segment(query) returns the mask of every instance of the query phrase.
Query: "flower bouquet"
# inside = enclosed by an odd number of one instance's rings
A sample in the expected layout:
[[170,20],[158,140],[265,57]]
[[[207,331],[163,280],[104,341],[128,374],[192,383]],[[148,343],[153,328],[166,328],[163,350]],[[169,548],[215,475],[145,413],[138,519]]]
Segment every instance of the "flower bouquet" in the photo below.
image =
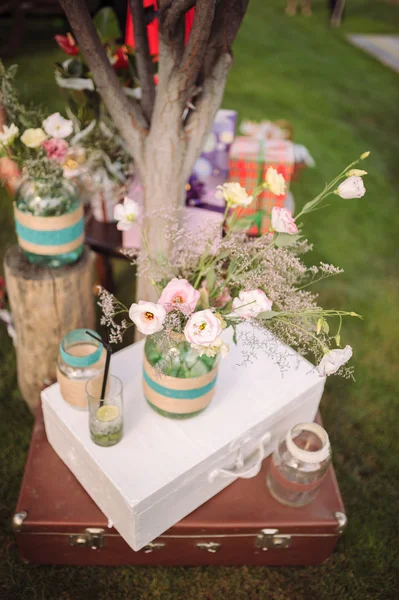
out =
[[[308,268],[300,258],[312,247],[302,236],[300,218],[317,209],[326,197],[335,194],[343,198],[360,198],[365,192],[362,177],[367,172],[353,168],[358,161],[354,161],[314,199],[306,203],[295,219],[288,209],[273,207],[270,231],[257,239],[246,236],[249,221],[240,217],[239,208],[248,206],[264,188],[279,194],[285,184],[283,178],[271,166],[264,182],[249,195],[238,183],[227,183],[219,187],[218,192],[226,202],[222,233],[204,231],[194,239],[181,222],[174,216],[163,215],[166,223],[163,235],[170,248],[168,257],[158,253],[155,257],[147,245],[136,260],[141,275],[150,277],[158,298],[157,302],[141,300],[128,308],[105,290],[101,289],[99,303],[103,310],[102,324],[109,328],[111,342],[120,342],[125,330],[134,325],[145,336],[143,384],[146,399],[153,408],[165,416],[183,418],[197,414],[206,408],[212,397],[216,380],[219,357],[223,358],[230,350],[224,339],[224,331],[231,328],[233,342],[241,344],[244,362],[254,360],[262,350],[271,355],[283,370],[286,357],[276,339],[304,354],[312,354],[320,376],[338,373],[346,377],[352,377],[352,368],[345,366],[352,354],[352,347],[341,345],[341,330],[344,316],[360,317],[357,313],[320,307],[311,287],[325,278],[342,273],[341,269],[325,263]],[[131,218],[124,215],[124,227],[135,218],[132,201],[126,200],[126,208]],[[359,160],[365,159],[369,153],[363,153]]]

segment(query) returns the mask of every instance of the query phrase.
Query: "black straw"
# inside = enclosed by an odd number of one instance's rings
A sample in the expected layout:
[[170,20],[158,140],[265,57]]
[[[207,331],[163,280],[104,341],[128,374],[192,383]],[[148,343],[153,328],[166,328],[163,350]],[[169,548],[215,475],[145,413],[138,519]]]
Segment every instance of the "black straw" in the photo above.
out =
[[86,334],[100,342],[106,349],[107,354],[106,356],[106,360],[103,379],[100,400],[100,406],[103,406],[105,393],[109,370],[112,351],[111,345],[109,344],[108,340],[101,339],[100,337],[94,335],[90,332],[86,330]]

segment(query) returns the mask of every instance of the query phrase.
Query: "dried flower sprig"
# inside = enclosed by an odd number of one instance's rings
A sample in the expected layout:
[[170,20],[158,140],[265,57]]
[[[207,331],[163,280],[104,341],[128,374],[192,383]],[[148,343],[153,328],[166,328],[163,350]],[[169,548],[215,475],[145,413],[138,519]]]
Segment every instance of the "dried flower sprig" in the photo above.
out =
[[[148,215],[144,218],[162,219],[164,240],[169,254],[154,253],[143,235],[143,250],[134,260],[140,274],[149,277],[158,295],[157,303],[141,301],[128,309],[103,290],[101,297],[105,323],[110,327],[114,338],[119,341],[127,324],[119,325],[113,320],[118,315],[127,312],[139,331],[147,336],[156,333],[160,367],[179,361],[178,343],[183,340],[194,353],[211,358],[228,350],[221,337],[224,328],[232,327],[234,334],[233,339],[243,347],[244,362],[251,362],[262,348],[285,370],[287,363],[287,351],[282,351],[278,339],[302,354],[313,354],[320,375],[327,375],[337,372],[346,377],[353,377],[352,369],[345,366],[352,354],[351,346],[341,347],[341,333],[344,317],[362,317],[354,312],[319,307],[317,294],[309,290],[313,285],[343,272],[341,268],[322,262],[309,268],[300,257],[313,247],[303,239],[298,217],[314,211],[328,195],[336,194],[343,198],[360,197],[365,192],[361,177],[366,173],[352,168],[367,156],[362,155],[360,159],[352,163],[327,185],[321,194],[306,204],[295,219],[287,209],[272,208],[270,231],[258,238],[249,238],[245,232],[248,222],[237,213],[236,208],[249,206],[253,198],[266,187],[277,193],[284,193],[282,177],[272,168],[268,169],[265,182],[249,195],[238,183],[228,183],[220,186],[219,193],[227,203],[221,224],[214,230],[204,229],[192,232],[180,215],[170,214]],[[244,322],[252,324],[252,332],[248,327],[241,331],[239,326]]]

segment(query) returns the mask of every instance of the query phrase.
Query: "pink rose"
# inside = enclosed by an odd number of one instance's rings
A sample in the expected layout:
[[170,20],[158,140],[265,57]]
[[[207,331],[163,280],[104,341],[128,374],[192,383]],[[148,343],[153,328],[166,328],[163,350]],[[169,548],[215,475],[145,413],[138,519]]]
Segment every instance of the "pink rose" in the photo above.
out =
[[193,287],[187,280],[183,279],[173,278],[163,290],[158,302],[160,304],[164,307],[167,312],[170,312],[175,309],[180,310],[186,314],[190,314],[194,311],[200,296],[200,292]]
[[[215,306],[216,308],[220,308],[224,306],[229,302],[232,300],[231,296],[227,287],[224,287],[216,298],[215,301]],[[201,287],[207,291],[209,294],[209,292],[206,279],[204,279],[201,285]],[[216,283],[216,287],[220,287],[221,283],[221,281],[217,281]]]
[[222,324],[220,320],[209,308],[205,310],[196,312],[188,320],[184,330],[184,334],[187,341],[196,346],[213,346],[218,337],[222,332]]
[[224,287],[219,295],[215,300],[215,307],[220,308],[227,304],[227,303],[231,301],[231,296],[227,287]]
[[63,139],[49,138],[51,139],[46,140],[41,144],[45,151],[48,158],[62,164],[65,162],[66,157],[69,146],[68,142]]
[[272,227],[276,232],[281,233],[295,234],[298,233],[298,229],[294,219],[292,215],[291,211],[283,207],[273,207],[272,212]]

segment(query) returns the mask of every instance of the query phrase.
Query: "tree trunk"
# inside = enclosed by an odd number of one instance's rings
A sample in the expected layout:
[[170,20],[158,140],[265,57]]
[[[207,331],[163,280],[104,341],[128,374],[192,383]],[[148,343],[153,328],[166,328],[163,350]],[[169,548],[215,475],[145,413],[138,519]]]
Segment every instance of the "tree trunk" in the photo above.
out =
[[56,381],[56,362],[59,351],[59,343],[65,334],[76,328],[94,328],[94,302],[92,285],[91,254],[87,248],[78,263],[55,269],[30,264],[18,246],[13,246],[6,252],[4,263],[6,282],[17,339],[16,344],[18,384],[23,397],[32,411],[40,401],[40,390]]

